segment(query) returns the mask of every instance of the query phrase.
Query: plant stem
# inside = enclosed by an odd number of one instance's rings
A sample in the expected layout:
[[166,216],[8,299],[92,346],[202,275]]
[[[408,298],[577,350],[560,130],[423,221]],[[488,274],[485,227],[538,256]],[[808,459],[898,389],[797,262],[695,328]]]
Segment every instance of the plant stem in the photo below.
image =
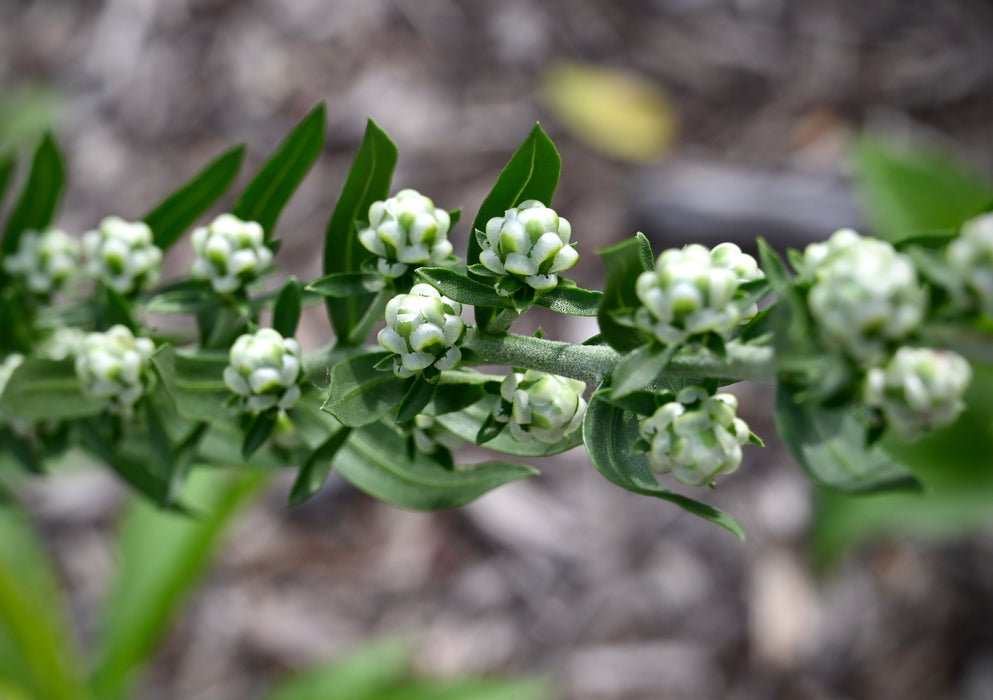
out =
[[[527,368],[572,378],[588,383],[597,384],[614,369],[622,355],[607,345],[574,345],[569,343],[513,334],[486,334],[470,331],[462,344],[486,359],[485,363]],[[727,358],[722,360],[707,350],[681,350],[669,363],[660,377],[688,377],[717,378],[771,382],[775,377],[773,348],[742,345],[732,341],[727,344]]]

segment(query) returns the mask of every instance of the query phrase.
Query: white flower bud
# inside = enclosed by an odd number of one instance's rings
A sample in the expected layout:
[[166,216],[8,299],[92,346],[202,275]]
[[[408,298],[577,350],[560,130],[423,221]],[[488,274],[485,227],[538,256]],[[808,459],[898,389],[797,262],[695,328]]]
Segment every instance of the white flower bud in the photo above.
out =
[[876,359],[884,352],[887,343],[901,341],[916,329],[924,317],[926,306],[926,289],[921,285],[911,260],[884,241],[860,236],[853,231],[846,229],[837,232],[824,244],[809,245],[804,254],[804,273],[812,282],[808,298],[809,309],[824,338],[857,360],[864,362]]
[[643,272],[636,281],[636,294],[643,305],[635,312],[635,323],[665,345],[686,343],[712,331],[727,338],[733,329],[756,313],[755,304],[743,305],[739,291],[740,283],[762,278],[763,274],[753,257],[744,253],[734,244],[724,243],[711,250],[697,244],[664,251],[658,259],[655,270]]
[[378,257],[377,264],[378,270],[386,277],[395,278],[404,274],[410,265],[443,265],[453,248],[447,237],[451,223],[448,212],[434,206],[432,200],[411,189],[405,189],[385,201],[374,202],[369,208],[369,226],[358,232],[358,237],[363,246]]
[[397,294],[388,303],[386,309],[386,326],[378,335],[379,344],[398,355],[394,360],[394,373],[399,377],[405,378],[429,367],[444,370],[453,369],[461,359],[461,352],[457,346],[465,331],[465,325],[461,317],[462,305],[443,296],[429,284],[414,284],[409,294]]
[[154,342],[146,338],[136,338],[128,328],[122,325],[115,325],[107,331],[87,334],[76,355],[75,368],[83,393],[94,398],[111,399],[110,411],[127,416],[131,414],[133,407],[150,386],[153,377],[148,371],[148,361],[154,350]]
[[651,469],[661,473],[671,473],[682,483],[693,486],[708,485],[719,473],[731,473],[737,469],[742,459],[741,446],[749,441],[750,431],[744,421],[736,417],[737,399],[733,394],[721,393],[710,396],[704,388],[692,385],[681,390],[674,401],[664,404],[650,417],[641,422],[641,436],[651,444],[647,456]]
[[35,349],[38,355],[47,359],[60,360],[76,356],[83,346],[87,335],[83,330],[70,326],[62,326],[54,330],[53,334],[37,345]]
[[988,316],[993,317],[993,213],[988,213],[970,220],[963,225],[961,235],[948,246],[946,255],[949,264],[963,284],[977,299],[980,310]]
[[87,269],[93,277],[102,281],[122,295],[150,288],[158,282],[161,274],[162,251],[154,245],[152,231],[144,222],[127,222],[116,216],[103,218],[97,230],[87,232],[83,238],[83,248],[88,260]]
[[274,329],[259,329],[253,334],[245,334],[236,339],[229,353],[229,364],[225,369],[223,375],[225,383],[231,391],[244,398],[243,407],[246,412],[254,413],[264,411],[274,407],[289,409],[299,400],[301,393],[299,384],[302,374],[302,352],[298,341],[293,338],[285,338]]
[[3,261],[4,269],[24,283],[28,290],[37,295],[46,297],[64,288],[66,283],[78,270],[80,259],[80,251],[78,242],[57,228],[50,228],[42,232],[30,230],[23,232],[16,253],[7,256]]
[[440,448],[455,450],[462,444],[463,440],[440,425],[433,417],[419,413],[414,419],[411,434],[418,450],[426,454],[433,454]]
[[512,437],[519,442],[526,442],[533,439],[546,444],[556,444],[581,426],[587,405],[582,396],[587,386],[581,381],[527,369],[525,373],[513,373],[503,380],[500,391],[501,399],[494,408],[494,416],[499,422],[508,423]]
[[528,200],[506,211],[504,216],[491,218],[478,238],[482,248],[479,262],[492,272],[517,278],[536,290],[550,290],[557,286],[559,273],[573,266],[578,261],[578,254],[570,243],[571,227],[568,221],[537,200]]
[[221,294],[228,294],[241,290],[260,277],[272,261],[273,253],[265,244],[263,228],[256,222],[244,222],[230,213],[218,215],[209,226],[195,228],[192,234],[192,243],[196,256],[190,271],[192,277],[209,280],[214,290]]
[[969,363],[955,352],[924,348],[900,347],[885,367],[872,367],[866,374],[863,396],[867,405],[880,411],[891,429],[904,440],[911,440],[934,428],[952,423],[964,408],[963,396],[971,380],[972,373]]

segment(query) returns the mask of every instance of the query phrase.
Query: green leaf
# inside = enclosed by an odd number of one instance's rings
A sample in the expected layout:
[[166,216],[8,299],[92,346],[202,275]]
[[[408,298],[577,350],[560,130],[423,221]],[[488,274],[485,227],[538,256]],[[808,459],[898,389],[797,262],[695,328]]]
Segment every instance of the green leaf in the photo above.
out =
[[273,313],[273,328],[285,338],[290,338],[295,335],[302,309],[302,289],[300,284],[295,278],[291,278],[284,286],[277,297]]
[[[494,217],[504,216],[505,211],[526,200],[537,200],[550,207],[557,186],[561,168],[561,159],[554,145],[537,123],[528,136],[503,169],[496,183],[483,202],[473,222],[472,231],[485,230],[487,222]],[[481,249],[475,235],[469,235],[467,262],[471,265],[478,262]],[[476,309],[476,322],[484,330],[495,314],[489,308]]]
[[176,314],[187,314],[196,315],[217,304],[216,296],[207,282],[200,280],[186,280],[152,292],[145,297],[141,304],[144,310],[149,313]]
[[306,289],[327,297],[342,299],[377,292],[385,287],[383,276],[375,272],[355,271],[329,274],[307,285]]
[[51,562],[45,555],[45,547],[25,513],[9,501],[0,508],[0,693],[6,698],[43,698],[55,700],[77,700],[93,697],[85,684],[80,652],[73,643],[75,637],[69,626],[70,617],[63,600]]
[[94,695],[102,700],[135,697],[142,665],[149,659],[182,603],[205,572],[227,528],[237,514],[266,482],[265,475],[245,473],[234,476],[212,470],[199,470],[190,475],[182,499],[202,512],[197,518],[166,512],[139,500],[132,503],[119,527],[119,564],[104,606],[98,643],[97,665],[93,677]]
[[158,348],[151,358],[151,364],[167,393],[172,400],[178,413],[189,420],[214,423],[232,413],[228,406],[234,394],[223,381],[223,372],[228,363],[228,357],[219,353],[203,353],[197,354],[179,353],[169,345]]
[[395,376],[392,371],[382,371],[376,368],[377,364],[391,353],[377,352],[349,358],[334,365],[331,371],[329,396],[322,408],[348,427],[359,427],[377,421],[399,405],[408,391],[408,382]]
[[188,182],[171,194],[160,204],[142,218],[152,231],[154,244],[164,251],[168,250],[196,220],[201,215],[226,192],[238,174],[244,154],[244,145],[239,145],[227,151],[209,164]]
[[321,489],[332,467],[335,456],[350,436],[352,429],[347,427],[342,427],[330,435],[324,442],[313,451],[301,467],[291,488],[289,499],[289,506],[298,505],[311,497]]
[[781,382],[777,388],[776,407],[776,423],[782,439],[796,460],[816,483],[823,487],[853,494],[900,490],[920,490],[920,484],[911,473],[892,459],[878,446],[867,446],[867,426],[848,408],[827,408],[811,402],[798,402],[797,397],[799,390]]
[[133,317],[130,301],[119,292],[106,284],[100,283],[96,294],[95,323],[97,330],[105,331],[116,325],[123,325],[133,332],[139,332],[139,327]]
[[0,398],[0,411],[6,415],[32,420],[60,420],[92,416],[100,413],[109,405],[106,400],[88,397],[82,393],[72,359],[52,360],[28,357],[15,369]]
[[466,678],[462,679],[449,679],[413,681],[400,685],[396,688],[367,700],[458,700],[548,700],[551,696],[547,681],[540,679],[517,678],[511,679],[489,678]]
[[597,317],[602,336],[613,347],[621,352],[627,352],[641,346],[645,341],[645,333],[620,323],[612,317],[615,311],[636,308],[641,305],[635,290],[637,279],[641,273],[655,269],[650,243],[640,231],[635,237],[598,251],[607,269],[607,278]]
[[663,346],[655,342],[650,342],[622,357],[613,370],[611,392],[612,398],[619,399],[645,387],[653,382],[662,371],[679,349],[678,345]]
[[368,425],[354,432],[351,439],[340,450],[333,466],[345,479],[364,492],[376,498],[401,507],[417,510],[433,510],[460,506],[499,486],[538,473],[530,467],[503,462],[487,462],[475,465],[450,469],[440,462],[416,450],[408,457],[406,447],[406,439],[391,427],[381,422]]
[[321,152],[325,136],[325,105],[322,103],[309,113],[282,143],[248,186],[233,208],[232,213],[241,220],[258,222],[264,230],[266,243],[270,241],[280,213]]
[[6,192],[16,165],[16,158],[13,152],[6,152],[0,159],[0,205],[2,205]]
[[417,269],[417,275],[444,295],[457,302],[478,307],[485,306],[511,309],[512,305],[508,297],[498,294],[493,286],[472,279],[450,268],[438,267],[433,268],[423,267]]
[[640,439],[637,415],[611,405],[595,392],[590,401],[583,424],[583,433],[587,452],[593,464],[607,479],[624,488],[633,492],[662,499],[671,502],[696,515],[723,527],[744,540],[744,530],[734,518],[718,509],[673,492],[661,486],[651,469],[644,454],[630,454],[630,447]]
[[[534,440],[523,442],[516,441],[507,430],[486,442],[486,447],[507,454],[525,457],[540,457],[554,455],[573,448],[582,443],[581,431],[577,430],[557,443],[550,445]],[[484,399],[461,411],[437,416],[437,421],[449,431],[470,442],[475,443],[481,428],[491,415],[498,397],[488,395]]]
[[561,285],[551,290],[539,293],[534,300],[534,304],[547,308],[558,313],[587,317],[596,317],[598,313],[603,294],[598,291],[582,289],[577,287],[563,286]]
[[277,424],[279,411],[275,409],[271,409],[259,413],[252,417],[245,432],[244,440],[242,444],[242,457],[246,459],[250,458],[269,438]]
[[26,230],[43,230],[50,224],[60,197],[65,182],[66,174],[63,158],[51,134],[46,133],[35,153],[31,169],[20,198],[9,217],[0,248],[0,258],[17,251],[21,234]]
[[412,420],[425,409],[432,399],[437,385],[427,380],[423,374],[417,374],[409,383],[409,389],[397,408],[396,419],[397,424],[408,422]]
[[[391,179],[398,155],[397,148],[389,138],[373,121],[369,119],[365,133],[327,228],[324,247],[324,274],[360,271],[362,261],[370,255],[357,239],[355,222],[366,217],[371,203],[388,198]],[[327,299],[327,307],[339,344],[361,344],[362,339],[351,342],[352,332],[373,300],[373,295],[366,294],[343,299]]]
[[856,143],[854,151],[855,169],[859,192],[864,202],[875,234],[893,243],[898,243],[924,234],[952,238],[964,221],[981,213],[993,198],[993,182],[948,155],[923,148],[901,149],[874,137],[864,137]]

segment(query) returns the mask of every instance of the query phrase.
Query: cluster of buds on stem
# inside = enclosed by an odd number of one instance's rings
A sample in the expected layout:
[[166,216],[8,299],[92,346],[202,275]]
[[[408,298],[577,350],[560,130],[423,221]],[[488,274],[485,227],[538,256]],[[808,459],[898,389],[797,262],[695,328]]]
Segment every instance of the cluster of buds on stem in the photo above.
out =
[[742,446],[749,441],[751,433],[745,422],[736,416],[738,401],[734,395],[726,393],[710,395],[704,387],[690,386],[681,390],[674,400],[659,407],[652,416],[641,422],[640,434],[649,444],[647,455],[650,466],[659,473],[671,473],[682,483],[693,486],[702,486],[712,483],[718,474],[735,472],[742,459]]
[[508,424],[512,437],[519,442],[526,442],[533,439],[546,444],[558,443],[581,426],[587,405],[583,397],[586,385],[581,381],[527,369],[526,373],[512,373],[503,380],[500,389],[500,399],[494,407],[494,418],[499,422]]
[[223,373],[225,383],[231,391],[243,398],[243,411],[250,413],[256,413],[277,407],[284,410],[291,408],[301,397],[300,381],[302,374],[302,358],[301,347],[295,338],[284,338],[276,329],[259,329],[253,334],[243,334],[236,339],[229,353],[229,363]]
[[[570,243],[571,227],[568,221],[537,200],[528,200],[506,211],[504,217],[494,217],[488,221],[485,232],[477,232],[477,239],[481,247],[480,263],[491,272],[501,276],[505,275],[518,280],[538,291],[549,290],[557,286],[559,273],[573,266],[578,261],[578,253]],[[510,295],[513,291],[498,284],[496,291]]]
[[753,257],[744,253],[733,243],[723,243],[711,250],[697,244],[664,251],[658,259],[655,270],[643,272],[636,282],[636,294],[643,305],[635,313],[635,324],[665,345],[677,345],[697,340],[710,333],[716,333],[726,339],[735,327],[751,318],[756,312],[755,304],[744,300],[739,290],[742,283],[762,278],[763,274]]
[[30,292],[38,296],[47,298],[52,294],[63,289],[67,282],[77,271],[80,259],[80,252],[78,242],[57,228],[49,228],[42,232],[30,230],[23,232],[16,252],[3,259],[3,267],[9,273],[20,279]]
[[129,294],[147,289],[157,284],[161,273],[162,251],[154,245],[152,230],[143,222],[127,222],[118,217],[107,217],[102,220],[98,229],[87,232],[83,238],[83,247],[88,259],[88,269],[90,274],[121,294]]
[[110,410],[125,417],[130,416],[134,406],[151,385],[153,377],[149,370],[149,359],[155,348],[151,339],[135,337],[131,330],[122,325],[115,325],[105,332],[88,333],[75,356],[75,371],[83,392],[90,397],[110,400]]
[[368,226],[358,232],[359,240],[365,248],[377,256],[377,269],[384,277],[395,278],[402,276],[410,265],[444,265],[454,249],[447,238],[451,222],[448,212],[434,206],[432,200],[412,189],[405,189],[385,201],[376,201],[370,206]]
[[974,298],[980,311],[989,317],[993,317],[993,212],[973,219],[964,224],[960,235],[947,247],[947,262],[954,271],[956,277]]
[[245,222],[230,214],[221,214],[208,227],[197,227],[192,233],[192,243],[196,256],[190,271],[193,278],[209,280],[214,290],[221,294],[230,294],[241,290],[259,278],[272,261],[273,253],[265,244],[263,227],[256,222]]
[[457,345],[465,333],[465,324],[461,317],[462,305],[442,295],[430,285],[421,283],[413,286],[408,294],[395,295],[388,303],[386,309],[386,327],[379,332],[378,341],[383,347],[398,355],[394,359],[394,372],[398,377],[405,378],[431,367],[438,370],[452,370],[461,359],[461,351]]

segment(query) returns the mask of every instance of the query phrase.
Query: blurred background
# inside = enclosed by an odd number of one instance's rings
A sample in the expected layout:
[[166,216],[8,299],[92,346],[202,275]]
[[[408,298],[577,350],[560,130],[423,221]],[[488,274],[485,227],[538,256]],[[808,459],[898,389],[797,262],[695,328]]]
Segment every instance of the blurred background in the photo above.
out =
[[[851,167],[850,146],[862,132],[945,152],[981,173],[993,173],[993,9],[986,0],[512,0],[486,3],[449,0],[75,0],[0,0],[0,149],[15,147],[26,157],[44,127],[54,129],[69,161],[70,183],[56,224],[78,234],[112,213],[136,219],[233,142],[248,143],[244,181],[316,102],[327,101],[329,130],[325,151],[280,220],[280,269],[309,281],[321,274],[316,250],[368,117],[375,119],[401,148],[393,188],[412,187],[470,219],[512,152],[538,120],[560,148],[564,166],[555,208],[572,222],[581,257],[572,277],[596,289],[605,274],[594,250],[643,230],[656,248],[732,240],[753,251],[756,235],[796,248],[846,225],[872,232]],[[746,420],[769,446],[747,450],[743,467],[702,498],[733,513],[749,532],[746,543],[663,502],[624,492],[605,481],[578,450],[543,462],[541,477],[507,486],[456,512],[419,515],[375,502],[332,476],[328,488],[301,508],[284,506],[292,474],[283,475],[236,523],[208,577],[176,619],[138,695],[147,700],[252,698],[277,677],[336,656],[371,639],[400,634],[413,642],[417,672],[429,675],[501,674],[549,677],[559,698],[637,700],[673,698],[993,698],[993,534],[988,503],[959,522],[954,499],[920,518],[921,501],[907,497],[858,502],[819,496],[775,439],[769,387],[738,387]],[[90,635],[117,556],[110,537],[126,492],[106,471],[81,471],[33,482],[26,495],[56,562],[82,640]],[[579,341],[595,332],[585,320],[539,319],[549,336]],[[320,307],[300,333],[313,348],[330,338]],[[452,237],[464,251],[465,222]]]

